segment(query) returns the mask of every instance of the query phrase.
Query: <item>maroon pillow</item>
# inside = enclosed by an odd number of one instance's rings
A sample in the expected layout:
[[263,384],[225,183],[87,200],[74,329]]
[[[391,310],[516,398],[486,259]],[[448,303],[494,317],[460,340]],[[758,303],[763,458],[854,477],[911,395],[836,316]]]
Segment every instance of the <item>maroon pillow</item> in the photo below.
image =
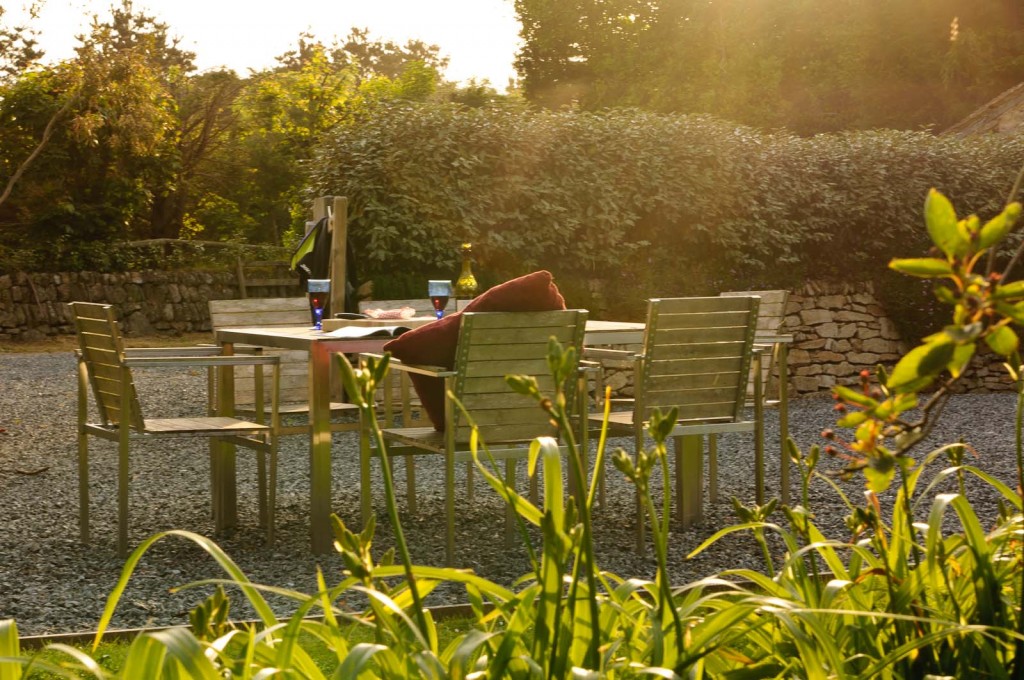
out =
[[[409,331],[384,345],[383,349],[404,363],[437,366],[453,369],[462,312],[519,312],[565,310],[565,301],[554,282],[551,272],[541,270],[500,284],[479,295],[461,311],[446,316],[439,320]],[[444,430],[444,383],[442,379],[410,374],[415,389],[430,420],[438,431]]]

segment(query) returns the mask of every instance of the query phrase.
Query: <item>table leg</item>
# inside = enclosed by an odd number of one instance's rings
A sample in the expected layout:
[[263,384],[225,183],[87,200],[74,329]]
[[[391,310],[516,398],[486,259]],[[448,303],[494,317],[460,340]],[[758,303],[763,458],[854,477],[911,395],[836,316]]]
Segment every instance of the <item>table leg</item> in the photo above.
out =
[[330,416],[331,352],[320,343],[313,342],[310,349],[309,377],[310,461],[310,497],[311,545],[313,554],[323,554],[329,552],[332,546],[330,517],[331,513],[331,443]]
[[776,344],[777,350],[777,364],[779,368],[779,422],[781,457],[780,465],[781,502],[785,505],[790,504],[790,463],[788,453],[788,352],[787,343],[781,342]]
[[[218,533],[233,528],[237,525],[237,501],[235,451],[235,446],[221,440],[211,440],[211,492],[213,499],[215,529]],[[222,416],[234,416],[234,369],[230,366],[218,367],[218,414]],[[232,343],[222,343],[222,355],[233,355],[234,351]]]

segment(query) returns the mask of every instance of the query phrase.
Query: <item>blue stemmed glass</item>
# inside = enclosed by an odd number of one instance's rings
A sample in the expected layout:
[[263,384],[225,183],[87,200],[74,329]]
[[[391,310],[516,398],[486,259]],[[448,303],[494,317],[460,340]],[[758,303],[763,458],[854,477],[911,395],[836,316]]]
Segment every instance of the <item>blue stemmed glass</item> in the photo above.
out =
[[309,279],[307,287],[314,328],[318,330],[322,330],[322,323],[323,313],[330,290],[330,279]]
[[450,280],[428,280],[428,295],[434,308],[437,320],[443,317],[445,307],[446,307],[452,294],[452,285]]

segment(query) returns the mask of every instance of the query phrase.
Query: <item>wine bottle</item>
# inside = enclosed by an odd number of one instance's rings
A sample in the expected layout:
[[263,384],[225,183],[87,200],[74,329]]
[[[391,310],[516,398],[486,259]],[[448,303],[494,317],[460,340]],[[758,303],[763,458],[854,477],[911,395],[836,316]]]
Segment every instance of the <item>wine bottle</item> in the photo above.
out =
[[[472,245],[469,243],[463,243],[461,247],[461,253],[462,259],[460,275],[457,280],[454,289],[456,300],[469,300],[476,296],[478,289],[478,283],[472,271]],[[456,306],[460,307],[457,301]]]

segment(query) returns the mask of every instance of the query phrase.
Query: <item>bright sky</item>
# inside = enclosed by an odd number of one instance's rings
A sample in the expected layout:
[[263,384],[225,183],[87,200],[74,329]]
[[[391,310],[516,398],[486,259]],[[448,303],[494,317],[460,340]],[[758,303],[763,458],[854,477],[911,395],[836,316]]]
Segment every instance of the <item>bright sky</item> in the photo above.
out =
[[[170,35],[182,38],[181,46],[196,53],[196,63],[201,70],[224,65],[245,76],[249,69],[273,66],[274,58],[295,46],[300,33],[307,30],[326,42],[346,36],[352,27],[368,28],[371,38],[405,43],[408,38],[439,46],[442,55],[451,58],[446,76],[451,80],[487,79],[501,92],[515,73],[512,64],[519,41],[512,0],[135,0],[133,7],[169,25]],[[58,60],[72,55],[76,36],[86,31],[91,15],[109,16],[110,5],[120,0],[46,0],[40,17],[34,24],[40,32],[39,42],[49,59]],[[10,12],[7,19],[16,19],[19,2],[0,2]]]

